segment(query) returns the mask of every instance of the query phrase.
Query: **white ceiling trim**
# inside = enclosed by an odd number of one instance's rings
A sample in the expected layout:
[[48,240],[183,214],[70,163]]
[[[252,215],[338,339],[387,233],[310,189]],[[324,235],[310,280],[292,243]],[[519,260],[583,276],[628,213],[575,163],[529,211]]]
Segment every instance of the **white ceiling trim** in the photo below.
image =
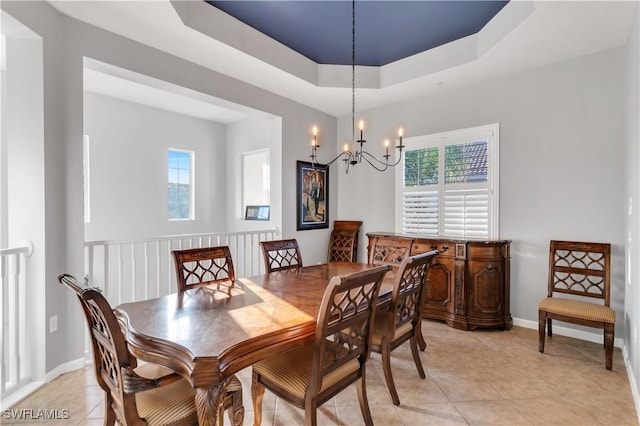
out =
[[[388,65],[389,69],[373,77],[367,75],[369,66],[359,70],[356,78],[359,86],[371,79],[379,79],[379,89],[358,89],[357,94],[357,109],[364,110],[425,95],[446,88],[457,87],[625,45],[629,36],[637,0],[629,1],[534,1],[534,11],[513,28],[501,21],[503,13],[499,13],[490,24],[498,26],[501,30],[483,30],[466,62],[456,59],[460,65],[443,68],[428,63],[416,64],[403,74],[393,68],[403,66],[402,61]],[[350,74],[345,85],[344,70],[336,69],[329,70],[301,60],[295,66],[304,70],[284,71],[276,66],[228,45],[185,25],[176,10],[168,0],[137,1],[63,1],[53,0],[49,3],[61,13],[163,51],[191,62],[335,116],[349,115],[351,107]],[[530,1],[511,0],[504,15],[512,12]],[[288,63],[290,58],[285,49],[278,49],[276,64]],[[450,51],[444,48],[439,53],[445,60]],[[296,74],[309,74],[314,84]],[[264,39],[258,47],[268,51]],[[186,1],[188,7],[203,3]],[[245,28],[237,36],[246,34],[249,30]],[[327,87],[332,81],[337,87]]]
[[274,118],[270,114],[183,87],[89,58],[84,58],[83,63],[83,88],[87,91],[176,113],[224,124],[233,123],[251,117],[259,116],[267,119]]
[[[320,87],[350,88],[352,84],[351,76],[352,72],[351,66],[324,64],[318,64],[286,46],[203,1],[170,1],[184,25],[311,84]],[[356,66],[357,74],[356,84],[358,88],[380,89],[477,60],[535,11],[533,1],[523,1],[510,2],[478,33],[379,67]]]

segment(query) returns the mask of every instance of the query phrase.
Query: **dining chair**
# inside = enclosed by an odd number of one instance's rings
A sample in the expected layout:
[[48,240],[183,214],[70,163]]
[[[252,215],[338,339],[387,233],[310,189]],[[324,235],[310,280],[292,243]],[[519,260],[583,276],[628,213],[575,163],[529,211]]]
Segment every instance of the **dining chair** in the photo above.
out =
[[412,354],[420,378],[425,379],[425,375],[418,351],[418,342],[421,337],[422,315],[426,292],[428,269],[434,257],[438,255],[438,250],[424,253],[405,258],[402,262],[395,276],[390,304],[388,310],[377,312],[374,324],[372,343],[372,351],[381,354],[384,377],[393,402],[396,406],[400,404],[391,369],[391,352],[408,340],[409,341]]
[[215,247],[209,247],[178,250],[172,251],[175,267],[178,291],[181,292],[191,288],[197,288],[215,284],[219,290],[220,284],[226,284],[230,287],[233,287],[235,283],[235,275],[232,257],[228,246],[219,246]]
[[288,239],[284,240],[260,241],[266,270],[268,273],[286,269],[302,267],[302,259],[298,244],[296,239]]
[[[59,282],[74,291],[80,302],[88,325],[92,343],[94,367],[98,384],[105,393],[105,404],[104,425],[198,425],[198,420],[195,402],[195,391],[188,381],[176,373],[163,367],[150,363],[138,364],[138,360],[129,351],[123,333],[110,305],[100,292],[92,288],[84,288],[72,275],[64,274],[58,277]],[[218,424],[221,424],[224,411],[230,408],[229,417],[233,425],[242,425],[244,414],[242,403],[242,386],[235,376],[229,380],[222,403],[217,412]]]
[[363,221],[343,221],[335,220],[333,228],[330,236],[328,250],[328,262],[337,262],[341,261],[348,262],[357,262],[357,256],[358,243],[359,231]]
[[[556,320],[603,329],[604,333],[605,363],[606,369],[612,370],[613,348],[615,329],[615,311],[610,308],[610,243],[597,243],[558,241],[550,241],[549,254],[548,296],[539,303],[539,352],[543,353],[545,345],[545,327],[548,327],[548,336],[552,338],[552,320]],[[570,295],[569,297],[554,297],[559,294]],[[593,300],[601,299],[601,304]]]
[[260,425],[262,416],[262,402],[265,390],[268,389],[279,397],[305,411],[305,425],[317,425],[316,409],[355,381],[361,411],[366,425],[373,425],[366,394],[365,375],[366,363],[370,355],[371,331],[378,293],[385,274],[391,267],[386,264],[372,269],[344,276],[336,276],[331,279],[324,293],[316,323],[315,335],[312,342],[291,351],[268,358],[253,365],[252,384],[252,396],[254,412],[254,425]]

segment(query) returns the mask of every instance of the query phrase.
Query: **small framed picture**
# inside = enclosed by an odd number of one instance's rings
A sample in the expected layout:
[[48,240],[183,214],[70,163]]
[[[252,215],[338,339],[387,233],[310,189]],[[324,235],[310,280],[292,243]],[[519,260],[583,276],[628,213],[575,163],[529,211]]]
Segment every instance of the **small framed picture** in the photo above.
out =
[[270,220],[270,205],[247,205],[246,207],[245,220],[255,220],[266,221]]
[[328,228],[329,224],[329,170],[327,166],[321,164],[298,161],[297,164],[297,230],[306,230],[313,229]]

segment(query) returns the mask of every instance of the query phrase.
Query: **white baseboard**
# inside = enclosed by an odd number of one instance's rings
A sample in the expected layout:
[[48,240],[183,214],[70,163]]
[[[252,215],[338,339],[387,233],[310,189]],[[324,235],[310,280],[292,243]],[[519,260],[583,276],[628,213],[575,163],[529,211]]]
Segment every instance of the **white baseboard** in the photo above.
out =
[[49,372],[45,374],[45,379],[46,383],[49,383],[56,378],[61,375],[84,367],[85,365],[85,358],[80,358],[60,365]]
[[86,365],[85,359],[82,358],[62,364],[45,374],[44,380],[32,381],[21,386],[14,391],[5,396],[3,396],[0,402],[0,412],[15,405],[30,395],[41,387],[49,383],[62,374],[82,368]]
[[34,381],[26,384],[20,387],[14,391],[5,396],[3,396],[0,402],[0,412],[8,409],[21,401],[46,384],[46,381]]
[[628,351],[626,346],[622,347],[622,352],[627,372],[628,378],[636,408],[637,417],[640,424],[640,384],[635,380],[636,376],[633,369],[628,357]]
[[[593,333],[586,331],[555,325],[558,323],[554,322],[553,327],[553,333],[556,334],[581,340],[597,343],[603,343],[603,332],[597,332]],[[513,325],[531,329],[538,330],[538,322],[535,321],[513,318]],[[624,341],[620,338],[614,338],[614,346],[620,348],[624,347]]]

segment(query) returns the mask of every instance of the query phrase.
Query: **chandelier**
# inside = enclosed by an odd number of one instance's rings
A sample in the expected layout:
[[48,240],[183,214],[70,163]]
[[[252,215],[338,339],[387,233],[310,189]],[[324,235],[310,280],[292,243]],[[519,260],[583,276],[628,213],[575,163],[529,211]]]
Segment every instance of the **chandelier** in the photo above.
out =
[[[372,154],[362,148],[366,142],[364,138],[364,121],[360,119],[359,126],[359,139],[356,140],[355,125],[355,19],[355,0],[352,0],[352,107],[351,111],[352,125],[352,135],[353,145],[352,149],[346,143],[343,151],[330,161],[323,166],[328,167],[339,159],[345,163],[347,174],[350,166],[358,165],[364,160],[376,170],[381,172],[385,171],[388,167],[396,166],[400,161],[402,156],[402,150],[406,147],[402,144],[403,136],[403,129],[399,128],[398,135],[399,144],[395,148],[399,149],[398,159],[393,163],[389,163],[389,139],[384,140],[385,154],[381,157],[385,160],[381,160]],[[312,131],[313,138],[311,144],[311,161],[314,166],[318,164],[318,160],[317,151],[320,146],[318,143],[318,128],[314,125]]]

